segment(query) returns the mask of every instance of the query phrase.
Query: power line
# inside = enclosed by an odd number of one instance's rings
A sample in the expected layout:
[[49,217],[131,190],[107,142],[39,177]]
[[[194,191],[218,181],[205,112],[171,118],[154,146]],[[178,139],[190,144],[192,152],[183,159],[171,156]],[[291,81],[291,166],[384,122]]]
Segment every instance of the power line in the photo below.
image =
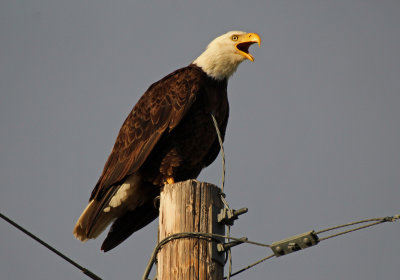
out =
[[[275,256],[275,254],[272,254],[268,256],[259,260],[256,262],[241,269],[231,274],[231,277],[235,276],[255,266]],[[227,277],[224,277],[224,279],[227,279]]]
[[352,232],[369,227],[377,225],[382,223],[389,222],[394,222],[400,219],[400,215],[393,215],[395,216],[390,216],[378,218],[367,219],[349,223],[329,228],[322,230],[316,232],[316,234],[320,234],[326,232],[334,230],[359,224],[370,222],[373,222],[366,225],[358,227],[341,232],[328,236],[321,238],[320,237],[320,241],[324,240],[348,233]]
[[86,268],[83,267],[62,253],[53,247],[36,236],[4,215],[0,212],[0,217],[10,224],[24,233],[39,243],[71,264],[80,270],[86,275],[92,279],[97,280],[102,280],[101,278]]

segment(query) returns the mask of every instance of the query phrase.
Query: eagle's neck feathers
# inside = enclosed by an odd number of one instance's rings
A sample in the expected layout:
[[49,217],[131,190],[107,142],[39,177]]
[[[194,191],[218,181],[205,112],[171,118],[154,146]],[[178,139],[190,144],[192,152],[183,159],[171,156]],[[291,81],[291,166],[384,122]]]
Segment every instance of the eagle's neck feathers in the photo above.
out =
[[208,75],[213,78],[217,80],[228,80],[233,74],[236,70],[239,64],[244,60],[242,56],[232,55],[228,52],[224,52],[223,48],[221,49],[215,46],[210,46],[192,63],[199,67]]

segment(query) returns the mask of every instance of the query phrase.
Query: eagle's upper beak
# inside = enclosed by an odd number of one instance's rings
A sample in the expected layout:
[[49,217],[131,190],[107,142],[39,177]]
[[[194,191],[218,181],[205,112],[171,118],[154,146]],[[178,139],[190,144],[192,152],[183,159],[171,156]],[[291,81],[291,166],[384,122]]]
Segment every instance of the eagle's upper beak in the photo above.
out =
[[254,57],[247,51],[252,44],[257,43],[259,47],[261,44],[261,40],[260,36],[256,33],[245,33],[247,34],[240,35],[238,39],[238,44],[237,42],[235,46],[237,50],[238,50],[240,54],[251,61],[254,61]]

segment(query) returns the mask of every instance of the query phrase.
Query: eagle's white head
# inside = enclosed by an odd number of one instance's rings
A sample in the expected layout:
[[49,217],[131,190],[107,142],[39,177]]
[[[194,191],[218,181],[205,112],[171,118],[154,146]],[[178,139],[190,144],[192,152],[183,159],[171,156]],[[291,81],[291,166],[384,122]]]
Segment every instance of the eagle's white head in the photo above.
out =
[[218,37],[209,44],[206,49],[193,63],[198,66],[210,76],[217,80],[228,79],[236,70],[239,64],[246,59],[254,61],[254,57],[248,52],[250,46],[255,43],[261,44],[261,39],[259,35],[255,33],[248,33],[241,31],[231,31]]

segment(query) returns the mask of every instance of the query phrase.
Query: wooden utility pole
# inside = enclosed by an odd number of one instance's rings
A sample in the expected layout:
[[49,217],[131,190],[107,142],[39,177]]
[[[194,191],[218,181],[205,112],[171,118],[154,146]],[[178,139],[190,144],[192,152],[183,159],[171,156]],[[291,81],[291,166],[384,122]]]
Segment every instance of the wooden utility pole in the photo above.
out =
[[[201,182],[194,180],[187,181],[165,186],[161,194],[160,199],[159,232],[159,241],[174,234],[186,232],[196,232],[224,234],[224,226],[217,223],[217,215],[224,206],[219,196],[220,190],[217,186],[207,183]],[[170,241],[161,247],[158,254],[157,274],[158,280],[223,280],[223,266],[224,254],[218,253],[216,249],[216,242],[214,239],[201,237],[185,237],[176,239]]]

